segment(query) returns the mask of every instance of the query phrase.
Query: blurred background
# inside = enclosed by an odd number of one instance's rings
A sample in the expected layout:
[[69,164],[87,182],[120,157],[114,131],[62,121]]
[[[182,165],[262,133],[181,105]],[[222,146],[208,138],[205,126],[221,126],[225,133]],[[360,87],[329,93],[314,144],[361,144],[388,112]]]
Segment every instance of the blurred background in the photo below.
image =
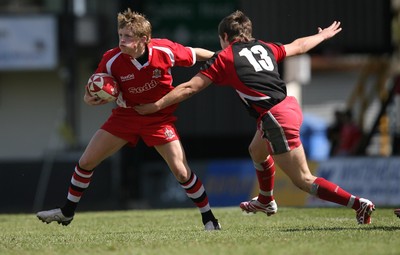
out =
[[[328,27],[335,19],[342,22],[343,31],[330,41],[325,42],[305,55],[288,59],[280,66],[290,94],[297,97],[303,108],[304,118],[301,134],[312,171],[317,175],[333,181],[354,194],[369,198],[379,206],[400,206],[400,87],[399,72],[400,0],[302,0],[198,0],[144,1],[122,0],[0,0],[0,152],[1,194],[0,213],[32,212],[64,204],[74,167],[90,138],[109,115],[114,104],[96,107],[87,106],[82,100],[86,83],[105,51],[118,45],[116,14],[128,8],[144,13],[153,25],[153,37],[165,37],[188,46],[208,48],[215,51],[220,49],[217,31],[217,25],[223,17],[238,9],[244,11],[253,21],[254,36],[265,41],[288,43],[299,37],[315,34],[318,27]],[[203,180],[212,206],[234,206],[256,194],[258,189],[254,171],[247,149],[255,131],[255,121],[249,116],[232,90],[212,86],[179,106],[177,126],[191,167]],[[187,207],[193,206],[170,173],[168,168],[154,149],[141,143],[135,148],[125,148],[101,164],[96,170],[91,186],[84,195],[79,206],[80,210],[100,210]],[[332,206],[309,197],[298,189],[278,170],[276,179],[275,194],[278,204],[288,206]],[[201,63],[191,68],[177,68],[173,70],[175,84],[185,81],[197,72]]]

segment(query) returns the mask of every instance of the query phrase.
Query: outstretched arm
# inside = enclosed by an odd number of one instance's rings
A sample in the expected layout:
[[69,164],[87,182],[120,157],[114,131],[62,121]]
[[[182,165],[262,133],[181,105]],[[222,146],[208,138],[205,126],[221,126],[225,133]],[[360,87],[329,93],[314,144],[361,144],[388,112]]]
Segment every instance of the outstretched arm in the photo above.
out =
[[302,54],[307,52],[311,49],[315,47],[322,42],[329,39],[333,37],[343,29],[340,27],[341,23],[336,21],[335,21],[328,27],[323,29],[319,27],[318,29],[318,33],[314,35],[309,36],[296,39],[292,43],[284,45],[286,53],[286,57]]
[[187,99],[205,88],[210,85],[212,81],[207,77],[199,73],[190,80],[177,86],[171,91],[163,97],[157,101],[153,103],[138,105],[133,108],[140,114],[144,115],[153,113],[163,109],[169,106],[183,101]]
[[211,58],[214,54],[215,53],[206,49],[200,48],[194,48],[195,54],[196,52],[196,57],[197,61],[206,61]]

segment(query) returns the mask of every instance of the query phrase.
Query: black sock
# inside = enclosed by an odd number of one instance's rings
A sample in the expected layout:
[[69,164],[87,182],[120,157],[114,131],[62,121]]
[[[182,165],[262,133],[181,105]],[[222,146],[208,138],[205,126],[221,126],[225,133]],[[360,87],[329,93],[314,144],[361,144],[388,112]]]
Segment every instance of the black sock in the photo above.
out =
[[62,212],[65,217],[70,217],[74,216],[74,214],[78,204],[73,202],[69,200],[67,200],[67,201],[63,207],[61,208],[60,208]]
[[211,210],[208,211],[201,214],[202,216],[202,220],[204,226],[207,222],[216,220],[214,215],[213,214]]

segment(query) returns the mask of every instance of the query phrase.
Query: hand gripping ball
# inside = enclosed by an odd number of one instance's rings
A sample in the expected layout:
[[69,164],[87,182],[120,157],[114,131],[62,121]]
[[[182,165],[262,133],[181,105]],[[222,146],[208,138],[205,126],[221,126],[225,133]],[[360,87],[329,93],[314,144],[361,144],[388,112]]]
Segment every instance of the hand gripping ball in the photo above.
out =
[[105,100],[109,102],[114,101],[116,100],[118,96],[120,91],[117,83],[114,77],[106,73],[95,73],[89,78],[88,82],[87,87],[89,94],[93,96],[97,96],[100,100],[101,99]]

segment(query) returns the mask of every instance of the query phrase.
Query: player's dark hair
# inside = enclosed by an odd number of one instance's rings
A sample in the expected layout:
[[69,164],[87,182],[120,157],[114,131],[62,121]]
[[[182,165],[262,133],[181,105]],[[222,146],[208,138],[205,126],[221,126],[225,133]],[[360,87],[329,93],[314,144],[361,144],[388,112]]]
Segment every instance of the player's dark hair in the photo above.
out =
[[252,34],[252,23],[250,19],[241,11],[238,10],[227,16],[219,23],[218,30],[219,35],[223,38],[225,32],[228,37],[228,41],[231,42],[235,40],[245,41],[249,41],[253,39]]

